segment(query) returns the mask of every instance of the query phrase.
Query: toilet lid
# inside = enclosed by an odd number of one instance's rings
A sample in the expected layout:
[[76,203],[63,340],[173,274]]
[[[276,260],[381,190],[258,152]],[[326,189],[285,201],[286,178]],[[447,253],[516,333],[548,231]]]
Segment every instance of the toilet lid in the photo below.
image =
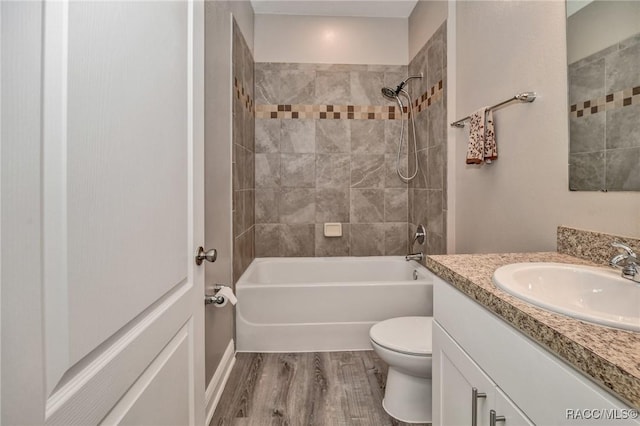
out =
[[395,351],[409,354],[430,355],[432,352],[432,327],[433,317],[413,316],[411,317],[402,317],[389,319],[378,323],[371,327],[370,332],[370,338],[379,345]]

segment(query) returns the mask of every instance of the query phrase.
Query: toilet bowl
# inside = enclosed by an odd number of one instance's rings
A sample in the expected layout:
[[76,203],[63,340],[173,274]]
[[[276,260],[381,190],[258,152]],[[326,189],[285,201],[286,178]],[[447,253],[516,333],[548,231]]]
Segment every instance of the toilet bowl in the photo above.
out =
[[371,345],[379,357],[389,365],[388,371],[383,406],[386,412],[397,420],[408,423],[427,423],[432,421],[431,387],[432,379],[432,317],[421,317],[413,316],[388,319],[372,326],[369,333]]

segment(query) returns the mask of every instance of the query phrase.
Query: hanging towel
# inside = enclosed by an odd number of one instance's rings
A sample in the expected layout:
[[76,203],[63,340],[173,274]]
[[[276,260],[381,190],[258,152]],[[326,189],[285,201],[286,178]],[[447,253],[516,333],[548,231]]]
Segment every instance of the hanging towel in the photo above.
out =
[[498,157],[497,150],[497,144],[495,134],[495,127],[492,110],[487,107],[483,107],[470,115],[470,131],[466,163],[469,164],[481,164],[485,162],[489,164]]
[[495,126],[493,118],[493,113],[491,109],[487,109],[485,117],[485,130],[484,153],[484,161],[489,165],[494,159],[495,161],[498,157],[496,136],[495,133]]
[[466,162],[468,164],[480,164],[484,161],[485,145],[485,118],[487,107],[483,107],[470,115],[470,132],[469,139]]

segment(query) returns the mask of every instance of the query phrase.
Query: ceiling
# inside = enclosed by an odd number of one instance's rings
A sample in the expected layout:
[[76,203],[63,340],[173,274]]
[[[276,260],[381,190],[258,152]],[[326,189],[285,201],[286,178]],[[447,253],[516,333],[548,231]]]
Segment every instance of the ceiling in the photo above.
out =
[[255,14],[305,15],[331,16],[370,17],[393,18],[408,18],[416,4],[418,0],[251,0]]

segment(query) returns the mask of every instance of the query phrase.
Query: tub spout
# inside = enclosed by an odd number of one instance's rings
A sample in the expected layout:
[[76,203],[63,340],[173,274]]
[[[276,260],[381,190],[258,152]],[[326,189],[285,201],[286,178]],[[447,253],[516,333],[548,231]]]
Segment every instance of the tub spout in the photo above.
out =
[[424,256],[423,252],[420,252],[416,253],[412,253],[405,256],[405,260],[407,261],[414,260],[419,261],[423,260]]

